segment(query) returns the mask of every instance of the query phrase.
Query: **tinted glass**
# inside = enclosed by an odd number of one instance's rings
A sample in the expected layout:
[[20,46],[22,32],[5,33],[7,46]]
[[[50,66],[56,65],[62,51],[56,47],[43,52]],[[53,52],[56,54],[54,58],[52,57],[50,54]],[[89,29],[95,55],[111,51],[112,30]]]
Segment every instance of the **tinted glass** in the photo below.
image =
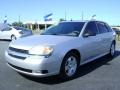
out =
[[89,22],[86,27],[85,30],[84,34],[85,33],[90,32],[91,33],[98,34],[98,30],[96,26],[96,23],[94,22]]
[[107,28],[104,23],[97,22],[98,30],[99,28],[99,33],[104,33],[109,32]]
[[112,29],[109,25],[105,24],[105,25],[110,33],[111,31],[112,33]]
[[22,30],[24,28],[18,27],[13,27],[17,30]]
[[50,29],[44,30],[46,31],[41,34],[48,35],[63,35],[74,36],[78,36],[80,33],[84,25],[84,22],[61,22],[63,23],[59,23],[58,25],[48,28]]
[[17,30],[27,31],[28,29],[21,27],[13,27]]

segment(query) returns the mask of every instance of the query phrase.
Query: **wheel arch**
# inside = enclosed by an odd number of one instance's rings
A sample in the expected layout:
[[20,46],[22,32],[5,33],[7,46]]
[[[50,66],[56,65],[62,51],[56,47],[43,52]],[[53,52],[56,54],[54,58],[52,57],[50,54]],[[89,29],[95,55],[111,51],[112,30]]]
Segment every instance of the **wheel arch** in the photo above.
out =
[[63,58],[64,61],[64,57],[65,58],[67,54],[71,53],[75,53],[78,57],[79,58],[78,62],[80,66],[81,55],[79,50],[75,49],[72,49],[68,51]]
[[114,43],[116,46],[116,40],[113,40],[112,43]]
[[11,36],[12,39],[12,36],[16,36],[13,34]]
[[12,34],[11,37],[11,41],[12,39],[13,36],[17,39],[16,35]]
[[76,56],[80,59],[77,60],[78,64],[78,68],[80,66],[80,62],[81,56],[79,50],[75,49],[72,49],[68,51],[64,56],[62,60],[62,62],[60,68],[60,75],[64,76],[63,75],[63,64],[65,59],[68,54],[73,53],[76,55],[78,55]]

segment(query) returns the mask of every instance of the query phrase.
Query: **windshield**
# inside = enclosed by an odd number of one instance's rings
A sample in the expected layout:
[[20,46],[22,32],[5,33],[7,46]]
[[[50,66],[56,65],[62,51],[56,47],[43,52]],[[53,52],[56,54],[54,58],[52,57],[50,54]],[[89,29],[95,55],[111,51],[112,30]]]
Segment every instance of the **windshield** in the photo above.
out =
[[17,30],[27,31],[28,29],[21,27],[13,27]]
[[17,30],[22,30],[24,28],[18,27],[13,27]]
[[43,35],[59,35],[72,36],[79,36],[80,33],[82,29],[85,22],[64,22],[60,23],[58,25],[54,26],[51,27],[46,30],[41,34]]

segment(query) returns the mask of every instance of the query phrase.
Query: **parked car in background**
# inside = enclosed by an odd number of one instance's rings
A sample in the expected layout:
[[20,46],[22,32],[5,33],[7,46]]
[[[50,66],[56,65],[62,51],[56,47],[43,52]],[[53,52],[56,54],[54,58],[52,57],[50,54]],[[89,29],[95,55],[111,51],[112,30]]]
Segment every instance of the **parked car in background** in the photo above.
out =
[[25,28],[21,27],[15,27],[7,25],[6,26],[5,24],[1,26],[0,29],[0,39],[4,39],[15,40],[19,38],[28,36],[32,35],[32,30],[29,30]]
[[111,28],[117,33],[115,34],[119,34],[120,36],[120,30],[117,28]]
[[40,35],[35,35],[28,37],[19,39],[14,41],[10,43],[9,47],[5,54],[8,66],[20,73],[21,73],[32,76],[41,77],[42,77],[59,74],[64,77],[68,78],[73,77],[76,73],[80,65],[82,65],[92,61],[105,55],[107,55],[111,57],[113,57],[115,52],[115,44],[116,46],[115,35],[116,35],[109,25],[101,21],[63,21],[65,22],[61,22],[57,25],[51,27],[46,30]]

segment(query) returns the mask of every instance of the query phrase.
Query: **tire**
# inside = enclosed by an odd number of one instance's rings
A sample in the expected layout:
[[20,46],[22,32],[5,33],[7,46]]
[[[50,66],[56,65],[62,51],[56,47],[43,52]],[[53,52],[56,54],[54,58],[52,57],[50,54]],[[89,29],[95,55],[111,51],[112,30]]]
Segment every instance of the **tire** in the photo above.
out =
[[12,34],[11,39],[12,41],[18,39],[13,35]]
[[69,78],[74,77],[74,76],[76,73],[78,69],[79,62],[77,61],[79,61],[79,57],[75,54],[71,52],[67,54],[64,58],[62,63],[60,73],[60,77],[61,75],[63,79],[63,76],[65,78]]
[[110,49],[110,51],[108,55],[109,55],[109,57],[113,58],[115,54],[115,43],[112,43]]

